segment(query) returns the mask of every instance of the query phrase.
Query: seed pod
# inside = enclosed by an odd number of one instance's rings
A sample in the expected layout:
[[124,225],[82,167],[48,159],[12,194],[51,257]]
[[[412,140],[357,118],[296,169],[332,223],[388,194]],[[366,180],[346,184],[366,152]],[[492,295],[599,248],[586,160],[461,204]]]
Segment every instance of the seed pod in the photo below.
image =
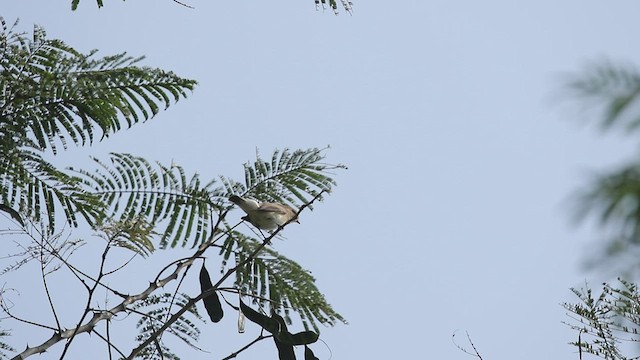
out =
[[275,343],[278,350],[279,360],[296,360],[293,345],[287,344],[282,342],[278,340],[276,336],[273,337]]
[[286,339],[290,338],[291,334],[289,333],[285,322],[283,318],[276,314],[272,309],[271,318],[277,322],[279,326],[279,332],[276,334],[275,332],[273,338],[277,348],[280,360],[296,360],[293,345],[287,342],[281,340],[281,336]]
[[[287,332],[288,336],[289,334],[287,341],[292,345],[307,345],[316,342],[320,336],[318,334],[312,331],[305,331],[294,334]],[[283,338],[279,340],[284,341]]]
[[272,318],[278,322],[280,329],[278,333],[273,335],[281,342],[291,345],[305,345],[313,343],[318,340],[319,335],[312,331],[305,331],[294,334],[292,334],[288,331],[285,320],[280,316],[272,312]]
[[238,320],[238,325],[237,323],[239,333],[244,333],[245,331],[245,316],[241,309],[240,311],[239,309]]
[[304,359],[307,360],[319,360],[314,354],[311,349],[307,346],[305,346],[305,355]]
[[[218,296],[215,290],[212,294],[207,296],[202,299],[206,310],[212,322],[217,323],[222,319],[223,315],[223,310]],[[199,280],[200,278],[201,291],[203,292],[212,288],[213,286],[208,273],[203,263],[200,273]]]
[[252,309],[241,301],[240,302],[240,309],[247,319],[257,324],[269,332],[273,334],[277,334],[279,330],[279,326],[277,321]]

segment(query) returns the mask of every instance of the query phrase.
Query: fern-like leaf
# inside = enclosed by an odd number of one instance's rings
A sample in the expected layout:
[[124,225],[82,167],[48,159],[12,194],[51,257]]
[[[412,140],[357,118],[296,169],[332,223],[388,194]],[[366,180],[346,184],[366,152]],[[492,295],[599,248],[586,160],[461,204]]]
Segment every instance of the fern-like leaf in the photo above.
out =
[[56,209],[60,208],[64,212],[69,223],[74,226],[78,225],[77,214],[81,215],[89,224],[96,224],[103,216],[103,205],[97,197],[87,192],[80,186],[79,179],[70,176],[58,170],[51,164],[43,159],[38,153],[24,149],[10,151],[0,163],[0,192],[4,203],[37,221],[46,220],[51,231],[55,228],[56,215]]
[[[297,263],[270,248],[264,248],[259,255],[249,261],[236,272],[235,286],[244,292],[255,295],[258,302],[263,306],[267,305],[266,299],[270,299],[273,310],[282,311],[290,322],[289,311],[293,310],[300,316],[306,330],[311,327],[318,332],[318,324],[328,325],[332,326],[339,322],[346,323],[345,319],[333,309],[316,286],[314,277]],[[255,239],[236,232],[232,232],[221,249],[221,253],[224,257],[235,256],[236,263],[241,263],[260,246],[261,242]]]
[[[168,293],[153,295],[142,301],[137,303],[130,309],[142,316],[137,323],[137,327],[140,332],[136,337],[136,341],[141,342],[145,340],[149,335],[162,326],[169,316],[171,307],[184,307],[190,299],[186,294],[179,294],[175,295]],[[167,332],[179,339],[191,347],[195,347],[194,343],[198,341],[200,335],[200,331],[194,321],[203,322],[203,319],[198,312],[196,306],[191,306],[186,314],[183,315],[167,329]],[[164,345],[160,337],[156,342],[151,344],[135,357],[145,359],[179,359],[168,347]]]
[[187,96],[187,91],[194,89],[195,81],[181,78],[170,72],[137,66],[141,58],[133,58],[124,54],[95,58],[96,50],[83,55],[59,39],[48,39],[43,28],[35,26],[32,36],[14,31],[17,21],[11,27],[0,17],[0,153],[0,203],[38,221],[45,217],[51,230],[54,228],[58,211],[64,212],[68,224],[78,226],[78,216],[85,218],[93,226],[104,219],[104,205],[93,195],[78,185],[78,180],[59,170],[44,158],[44,153],[50,149],[55,155],[60,147],[64,149],[70,144],[82,145],[89,144],[124,128],[149,119],[172,103]]
[[156,235],[153,225],[147,222],[142,216],[111,222],[104,225],[100,226],[100,230],[105,233],[105,238],[109,241],[112,246],[128,249],[144,257],[150,255],[155,249],[152,238]]
[[144,216],[150,223],[163,226],[160,242],[161,247],[181,245],[185,246],[191,238],[193,247],[206,239],[211,226],[210,221],[213,208],[217,208],[217,204],[211,201],[213,182],[203,183],[196,173],[188,179],[183,168],[176,165],[169,167],[158,164],[152,164],[142,158],[127,154],[112,154],[110,161],[106,163],[94,159],[99,168],[95,173],[79,169],[78,174],[83,178],[87,191],[91,191],[110,207],[110,216],[116,216],[126,219]]
[[181,78],[170,72],[136,65],[143,57],[134,58],[123,53],[95,59],[96,50],[83,55],[60,40],[47,38],[45,29],[35,26],[32,41],[23,36],[13,36],[5,26],[0,38],[0,89],[4,91],[0,106],[1,116],[5,121],[19,125],[29,130],[31,136],[40,148],[51,148],[55,152],[59,144],[66,147],[69,142],[81,145],[92,143],[100,132],[100,139],[123,128],[151,118],[158,113],[160,109],[169,107],[171,103],[187,96],[187,91],[194,88],[196,81]]
[[602,109],[603,115],[600,122],[602,129],[608,130],[614,127],[622,128],[626,131],[635,131],[640,125],[640,74],[636,68],[630,65],[616,64],[609,62],[601,62],[590,67],[581,74],[573,75],[566,87],[577,97],[592,105],[597,105]]
[[[312,198],[322,191],[330,193],[336,182],[329,175],[330,170],[346,168],[342,165],[331,165],[321,162],[324,158],[323,149],[311,148],[313,149],[290,151],[286,149],[282,151],[275,150],[270,160],[264,160],[258,154],[255,162],[244,164],[245,176],[245,182],[242,195],[249,195],[261,201],[285,203],[294,206],[307,203]],[[234,189],[241,188],[235,184]]]
[[[11,352],[15,352],[16,350],[8,344],[3,341],[0,341],[0,359],[4,359],[8,357],[7,352],[6,354],[7,351]],[[9,330],[0,328],[0,339],[2,339],[11,335],[11,333]]]
[[295,207],[307,203],[312,198],[322,191],[329,192],[336,183],[328,174],[332,169],[345,168],[341,165],[322,164],[324,158],[322,150],[310,149],[293,151],[275,151],[270,160],[266,161],[259,157],[251,164],[245,164],[245,184],[220,176],[221,186],[215,187],[216,181],[203,182],[197,174],[188,177],[184,169],[178,165],[164,166],[158,163],[153,165],[144,159],[128,154],[112,154],[109,163],[94,159],[99,169],[94,172],[79,170],[78,174],[83,179],[87,190],[100,197],[101,201],[109,206],[109,216],[128,218],[140,215],[145,216],[150,223],[163,225],[163,229],[160,243],[161,247],[185,246],[190,243],[195,246],[206,240],[210,231],[212,214],[221,214],[229,205],[227,199],[230,195],[238,193],[251,196],[261,200],[288,203]]

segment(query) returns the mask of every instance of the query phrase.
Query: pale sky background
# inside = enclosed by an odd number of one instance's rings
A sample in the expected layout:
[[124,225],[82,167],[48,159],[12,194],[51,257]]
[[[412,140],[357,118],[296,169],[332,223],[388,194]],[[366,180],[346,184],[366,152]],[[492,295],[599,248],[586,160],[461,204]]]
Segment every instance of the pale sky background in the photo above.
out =
[[[604,137],[593,128],[580,126],[579,112],[559,100],[562,74],[582,69],[585,64],[603,58],[639,63],[638,42],[640,4],[636,1],[506,1],[354,0],[354,15],[315,11],[313,0],[245,1],[188,0],[194,11],[168,0],[110,1],[99,11],[94,0],[82,0],[78,12],[70,11],[70,1],[2,0],[0,14],[10,23],[20,17],[20,29],[31,31],[34,22],[45,27],[50,37],[60,38],[83,52],[98,48],[102,56],[126,51],[134,56],[146,55],[145,65],[160,67],[200,82],[193,94],[146,124],[137,126],[91,148],[70,150],[57,160],[66,165],[86,164],[88,155],[104,156],[108,151],[129,152],[169,164],[172,160],[208,180],[220,174],[242,180],[242,163],[253,159],[257,147],[266,157],[276,148],[332,147],[327,153],[328,162],[348,164],[350,170],[337,173],[338,188],[313,213],[303,213],[302,224],[289,227],[275,248],[311,270],[328,300],[351,324],[323,329],[321,337],[331,349],[334,359],[469,359],[451,341],[452,334],[468,331],[485,360],[579,359],[576,350],[567,344],[578,336],[561,322],[568,320],[560,303],[575,300],[568,288],[589,282],[597,287],[604,276],[587,272],[580,266],[593,243],[593,234],[570,225],[570,194],[586,181],[591,170],[604,169],[630,155],[634,143],[614,136]],[[220,359],[252,339],[258,330],[250,324],[244,336],[235,332],[235,316],[228,316],[218,325],[204,325],[201,346],[211,353],[175,348],[184,359]],[[139,262],[136,274],[127,276],[133,293],[142,289],[162,265],[191,251],[172,250],[147,263]],[[83,334],[73,358],[106,359],[105,345]],[[49,333],[35,334],[15,326],[11,343],[20,349],[43,342]],[[277,359],[276,349],[269,340],[240,355],[238,359]],[[321,360],[330,359],[328,349],[320,343],[311,346]],[[57,299],[74,292],[59,285]],[[28,300],[16,309],[29,316]],[[58,358],[60,345],[43,358]],[[135,333],[117,334],[131,340]],[[198,284],[193,272],[193,296]]]

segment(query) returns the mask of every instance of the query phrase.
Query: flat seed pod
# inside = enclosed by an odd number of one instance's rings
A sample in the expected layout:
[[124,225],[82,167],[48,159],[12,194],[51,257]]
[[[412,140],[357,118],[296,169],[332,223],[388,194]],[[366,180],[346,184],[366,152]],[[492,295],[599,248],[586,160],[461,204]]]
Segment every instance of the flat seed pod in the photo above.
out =
[[293,345],[287,344],[280,341],[274,336],[273,338],[275,343],[278,350],[279,360],[296,360]]
[[[213,292],[211,295],[207,296],[202,299],[206,310],[209,316],[211,321],[215,323],[219,322],[223,316],[223,310],[218,296],[216,292]],[[208,272],[203,264],[201,269],[199,278],[202,292],[212,288],[213,286]]]
[[307,360],[319,360],[314,354],[310,348],[306,346],[305,347],[305,355],[304,359]]
[[289,343],[292,345],[306,345],[314,343],[318,340],[319,336],[318,334],[312,331],[305,331],[294,334],[286,333],[289,334]]
[[315,332],[311,331],[304,331],[296,334],[292,334],[288,331],[285,320],[280,316],[272,312],[272,318],[276,320],[280,326],[280,332],[273,335],[281,342],[291,345],[305,345],[313,343],[317,341],[319,336]]
[[246,318],[262,327],[267,331],[273,334],[277,334],[279,330],[279,326],[277,321],[252,309],[241,301],[240,302],[240,308],[242,312],[246,317]]

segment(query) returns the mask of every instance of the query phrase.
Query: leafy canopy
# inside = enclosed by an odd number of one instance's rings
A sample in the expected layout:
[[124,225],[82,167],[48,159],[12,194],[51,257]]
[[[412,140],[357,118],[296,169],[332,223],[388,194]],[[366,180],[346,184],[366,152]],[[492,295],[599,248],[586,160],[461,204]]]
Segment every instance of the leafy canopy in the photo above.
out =
[[[640,159],[632,159],[612,170],[594,176],[577,197],[576,214],[579,221],[591,217],[595,218],[606,232],[599,258],[595,259],[595,263],[602,265],[612,265],[633,278],[640,264],[637,260],[640,253]],[[581,73],[574,75],[567,85],[572,94],[584,103],[600,112],[598,123],[603,131],[622,130],[626,135],[637,134],[640,127],[640,74],[636,68],[630,65],[618,64],[607,61],[594,64]]]
[[0,18],[0,148],[3,155],[0,161],[0,204],[40,221],[46,215],[50,229],[55,229],[56,211],[61,208],[68,222],[77,227],[79,215],[93,226],[104,217],[104,207],[98,197],[83,189],[78,179],[54,167],[44,156],[48,152],[55,155],[61,149],[67,149],[69,144],[86,145],[100,140],[124,128],[149,119],[183,97],[196,86],[196,81],[181,78],[171,72],[135,65],[143,58],[132,58],[124,53],[96,59],[96,50],[83,54],[57,39],[48,39],[43,28],[36,26],[32,36],[13,30],[17,23],[10,27]]
[[[139,316],[137,324],[140,334],[134,339],[141,344],[128,357],[157,358],[177,358],[160,338],[164,331],[194,347],[200,333],[196,323],[201,320],[192,297],[179,293],[180,283],[173,293],[155,293],[182,274],[184,279],[194,261],[202,258],[211,247],[219,248],[209,257],[218,256],[225,275],[214,284],[208,282],[202,298],[217,298],[218,291],[248,297],[262,309],[269,308],[273,318],[281,323],[275,335],[280,346],[307,345],[316,340],[319,334],[308,330],[297,334],[287,333],[285,322],[292,323],[291,312],[297,313],[306,329],[346,321],[333,309],[316,286],[314,277],[299,264],[269,247],[271,238],[257,233],[246,234],[229,224],[226,217],[233,205],[227,199],[232,195],[248,196],[263,201],[279,202],[303,210],[335,187],[332,171],[346,167],[324,163],[324,149],[277,150],[265,160],[259,154],[254,161],[244,165],[244,180],[238,181],[222,176],[204,181],[198,174],[189,175],[180,165],[165,166],[131,154],[114,153],[106,160],[94,159],[95,169],[59,169],[47,160],[72,145],[81,146],[104,140],[114,133],[150,119],[187,95],[197,83],[160,69],[138,66],[140,59],[121,54],[98,58],[95,50],[84,55],[60,40],[47,38],[44,29],[35,26],[32,36],[16,32],[0,18],[0,121],[0,213],[8,214],[32,241],[10,271],[19,270],[22,264],[40,259],[43,272],[65,269],[80,278],[89,291],[89,300],[99,287],[122,300],[119,304],[101,309],[87,307],[84,313],[85,322],[72,329],[54,331],[53,340],[27,348],[18,356],[24,357],[44,352],[59,340],[68,339],[63,355],[72,339],[80,334],[93,331],[98,322],[107,321],[123,311]],[[76,228],[85,222],[105,240],[105,249],[101,257],[103,266],[111,247],[123,248],[144,257],[149,256],[158,248],[189,246],[197,249],[190,258],[176,261],[174,272],[163,278],[163,272],[141,293],[128,295],[103,282],[114,271],[102,271],[95,277],[81,272],[68,262],[68,257],[79,245],[56,234],[56,219],[64,215],[65,222]],[[44,224],[45,232],[28,232],[39,223]],[[226,278],[232,279],[232,287],[221,287]],[[0,342],[0,349],[11,350],[4,342]],[[0,330],[0,338],[9,334]]]

